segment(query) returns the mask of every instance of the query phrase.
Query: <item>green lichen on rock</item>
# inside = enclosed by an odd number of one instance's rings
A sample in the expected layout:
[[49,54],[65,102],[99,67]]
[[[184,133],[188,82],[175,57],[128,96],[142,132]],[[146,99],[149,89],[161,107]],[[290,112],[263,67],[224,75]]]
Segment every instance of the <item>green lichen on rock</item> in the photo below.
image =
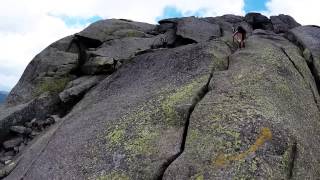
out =
[[204,178],[203,174],[197,174],[193,176],[189,179],[196,180],[204,180]]
[[292,95],[292,92],[290,88],[287,83],[281,83],[276,84],[275,88],[280,94],[284,96],[289,97]]
[[127,115],[122,117],[114,126],[107,129],[106,134],[106,139],[109,143],[109,150],[114,151],[121,147],[128,152],[129,156],[143,155],[147,155],[154,152],[152,147],[153,139],[158,135],[156,130],[152,130],[152,126],[151,125],[143,127],[138,125],[136,128],[129,128],[134,124],[139,124],[139,123],[147,125],[147,123],[150,119],[151,113],[153,112],[152,109],[154,110],[152,106],[146,104],[150,103],[146,103],[133,112]]
[[137,137],[132,139],[131,140],[124,143],[124,148],[128,151],[133,153],[134,154],[142,154],[148,156],[152,155],[152,154],[156,153],[157,149],[154,145],[157,142],[154,142],[159,134],[156,132],[154,132],[151,130],[144,129],[138,133]]
[[107,136],[107,138],[111,144],[116,144],[120,142],[122,140],[123,140],[125,132],[125,130],[120,128],[117,125],[114,130],[110,132]]
[[62,91],[63,91],[67,84],[70,80],[70,78],[68,77],[67,77],[56,78],[58,79],[49,80],[47,79],[41,82],[37,87],[34,92],[34,95],[37,96],[42,94],[46,92],[53,93],[58,93]]
[[197,91],[201,90],[201,85],[204,86],[209,77],[208,75],[204,75],[204,76],[194,80],[190,83],[183,86],[177,89],[173,92],[169,92],[161,103],[161,108],[165,115],[166,122],[170,125],[174,125],[174,124],[178,117],[176,106],[183,102],[195,96]]
[[[165,177],[175,178],[187,176],[189,172],[183,167],[192,167],[195,172],[205,172],[205,176],[214,179],[220,179],[226,177],[233,179],[253,179],[259,176],[264,179],[286,179],[288,163],[288,152],[284,153],[290,138],[286,137],[288,128],[294,132],[301,131],[290,129],[305,120],[306,125],[311,120],[315,124],[315,117],[318,111],[314,105],[312,93],[304,81],[302,76],[305,72],[300,73],[302,65],[297,63],[299,59],[293,55],[296,51],[288,51],[290,57],[296,60],[292,62],[279,46],[279,42],[273,42],[254,36],[247,41],[245,49],[237,51],[230,57],[230,66],[228,71],[214,74],[210,84],[210,90],[203,99],[199,102],[191,115],[185,150],[181,156],[167,169]],[[262,127],[269,128],[268,132],[272,132],[272,137],[268,134],[259,139],[259,132]],[[299,138],[312,138],[298,134]],[[303,154],[300,149],[298,154]],[[207,164],[211,161],[211,166]]]
[[282,157],[281,164],[282,168],[284,172],[288,172],[289,170],[290,159],[291,149],[287,149],[283,155]]
[[[157,92],[153,97],[131,110],[119,119],[114,121],[111,126],[109,121],[104,137],[107,143],[106,149],[109,153],[120,152],[125,155],[125,160],[122,161],[128,165],[128,173],[130,174],[134,171],[143,167],[143,171],[146,175],[152,172],[153,163],[158,157],[160,153],[166,149],[173,148],[174,145],[168,145],[171,143],[177,144],[176,140],[171,140],[163,139],[167,136],[161,133],[167,132],[173,134],[182,128],[185,123],[185,118],[180,116],[177,109],[177,106],[186,104],[189,106],[199,90],[207,83],[209,76],[208,74],[199,77],[175,89],[174,86],[168,87],[164,87]],[[135,163],[142,160],[143,158],[143,163]],[[179,134],[176,138],[180,138]],[[162,143],[166,140],[166,144]]]

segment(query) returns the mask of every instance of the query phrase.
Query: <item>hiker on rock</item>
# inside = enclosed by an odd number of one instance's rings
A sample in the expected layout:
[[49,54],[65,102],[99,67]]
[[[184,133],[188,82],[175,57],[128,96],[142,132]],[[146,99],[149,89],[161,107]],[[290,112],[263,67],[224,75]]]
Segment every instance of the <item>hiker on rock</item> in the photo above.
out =
[[242,49],[240,48],[245,48],[245,45],[244,40],[246,37],[246,33],[245,29],[240,26],[239,25],[233,35],[233,43],[235,39],[236,39],[239,44],[239,48]]

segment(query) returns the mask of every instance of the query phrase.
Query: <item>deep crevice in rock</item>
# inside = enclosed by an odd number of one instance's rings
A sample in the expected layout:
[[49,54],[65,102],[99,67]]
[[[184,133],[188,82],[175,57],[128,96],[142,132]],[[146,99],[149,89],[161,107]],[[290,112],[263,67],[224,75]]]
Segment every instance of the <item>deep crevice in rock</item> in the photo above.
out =
[[65,103],[61,102],[60,104],[61,110],[59,113],[60,117],[65,117],[70,111],[71,113],[71,111],[76,104],[81,101],[87,92],[85,92],[76,97],[72,97],[72,100],[68,101],[70,102]]
[[[168,167],[184,152],[187,138],[190,121],[191,116],[194,110],[197,105],[205,96],[209,91],[209,87],[210,81],[211,81],[213,76],[214,70],[212,70],[206,84],[198,91],[196,95],[193,99],[191,104],[188,110],[188,113],[185,121],[186,123],[185,124],[182,141],[181,143],[180,152],[172,157],[168,159],[168,161],[167,162],[163,164],[162,168],[160,170],[159,176],[156,178],[159,180],[163,179],[163,176]],[[227,67],[223,70],[228,70],[229,66],[229,56],[227,56]]]
[[297,154],[297,142],[295,141],[292,146],[291,148],[291,152],[288,166],[288,179],[292,179],[293,175],[294,166]]
[[163,164],[162,168],[160,170],[159,176],[157,179],[161,180],[166,170],[170,165],[173,162],[182,154],[185,148],[186,141],[187,137],[190,120],[191,115],[195,108],[195,107],[203,98],[209,91],[209,84],[213,76],[213,72],[211,72],[207,82],[197,93],[197,95],[193,98],[192,103],[189,108],[188,111],[187,117],[186,118],[182,141],[181,143],[180,152],[172,157],[168,159],[168,161],[167,162]]
[[195,40],[189,39],[178,35],[177,34],[176,39],[173,45],[174,46],[169,46],[167,47],[172,48],[186,45],[190,44],[197,43]]
[[[311,64],[307,59],[306,62],[307,64],[311,73],[314,78],[316,85],[319,96],[320,94],[320,78],[316,70],[313,62],[315,62],[311,54]],[[293,33],[287,33],[284,37],[292,43],[296,45],[300,50],[300,53],[302,57],[304,57],[303,54],[304,49],[306,49],[297,39]]]
[[[88,60],[89,56],[88,52],[86,51],[90,48],[97,48],[102,45],[103,42],[102,42],[98,40],[80,36],[76,34],[73,38],[69,45],[69,46],[66,51],[69,52],[77,53],[78,55],[78,59],[79,63],[77,68],[76,68],[70,73],[79,76],[82,74],[81,71],[81,66]],[[73,46],[75,45],[76,47]]]
[[316,86],[319,93],[320,95],[320,78],[318,74],[316,69],[315,68],[314,64],[313,63],[313,59],[311,56],[312,60],[312,63],[307,63],[310,70],[315,80]]

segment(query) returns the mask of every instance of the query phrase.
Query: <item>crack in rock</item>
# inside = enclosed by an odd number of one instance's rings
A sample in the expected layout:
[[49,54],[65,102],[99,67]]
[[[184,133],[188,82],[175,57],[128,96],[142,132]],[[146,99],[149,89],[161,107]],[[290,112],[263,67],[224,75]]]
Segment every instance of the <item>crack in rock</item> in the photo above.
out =
[[[280,47],[281,50],[289,60],[300,75],[303,79],[304,81],[310,89],[312,93],[313,97],[314,100],[316,105],[317,105],[317,107],[319,110],[320,112],[320,106],[315,94],[315,92],[314,92],[310,83],[310,82],[307,81],[303,74],[299,69],[297,65],[295,63],[287,53],[284,48]],[[313,76],[314,76],[311,70],[310,68],[310,70],[311,72]],[[316,86],[318,92],[319,94],[319,90]]]
[[[195,97],[194,96],[191,104],[188,110],[188,113],[186,119],[186,123],[184,128],[183,137],[180,149],[180,152],[172,157],[165,163],[160,171],[159,175],[157,179],[159,180],[163,179],[163,176],[168,167],[184,152],[185,148],[186,140],[187,138],[190,121],[190,118],[196,106],[205,96],[209,91],[209,86],[210,82],[213,77],[214,70],[212,68],[212,70],[206,84],[198,91]],[[223,70],[228,70],[229,68],[229,59],[230,55],[226,57],[227,59],[227,67]]]
[[198,91],[196,96],[193,98],[191,106],[189,107],[188,114],[186,118],[186,122],[183,134],[183,136],[180,151],[179,153],[172,157],[165,163],[160,171],[160,175],[157,179],[161,180],[166,170],[183,152],[185,148],[185,145],[188,131],[190,120],[191,115],[195,107],[209,91],[209,84],[213,76],[213,70],[210,74],[210,75],[206,84]]
[[292,146],[291,148],[290,159],[288,169],[288,179],[292,179],[293,175],[294,165],[296,159],[297,153],[297,142],[295,141]]

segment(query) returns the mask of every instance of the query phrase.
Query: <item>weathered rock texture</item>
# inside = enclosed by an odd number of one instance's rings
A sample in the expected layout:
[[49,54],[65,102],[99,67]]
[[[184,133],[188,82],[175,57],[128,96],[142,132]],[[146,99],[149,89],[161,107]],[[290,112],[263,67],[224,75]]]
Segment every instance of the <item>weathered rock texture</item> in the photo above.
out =
[[[33,59],[17,85],[10,93],[4,105],[0,106],[0,141],[2,145],[0,156],[0,176],[9,179],[167,179],[315,179],[320,176],[320,100],[318,91],[320,80],[320,28],[316,26],[301,26],[292,18],[286,15],[272,16],[270,19],[258,13],[249,13],[245,17],[230,15],[202,18],[190,17],[161,20],[158,25],[153,25],[121,19],[102,20],[92,24],[81,32],[58,41],[51,45]],[[247,30],[246,48],[238,50],[232,40],[233,27],[241,26]]]

